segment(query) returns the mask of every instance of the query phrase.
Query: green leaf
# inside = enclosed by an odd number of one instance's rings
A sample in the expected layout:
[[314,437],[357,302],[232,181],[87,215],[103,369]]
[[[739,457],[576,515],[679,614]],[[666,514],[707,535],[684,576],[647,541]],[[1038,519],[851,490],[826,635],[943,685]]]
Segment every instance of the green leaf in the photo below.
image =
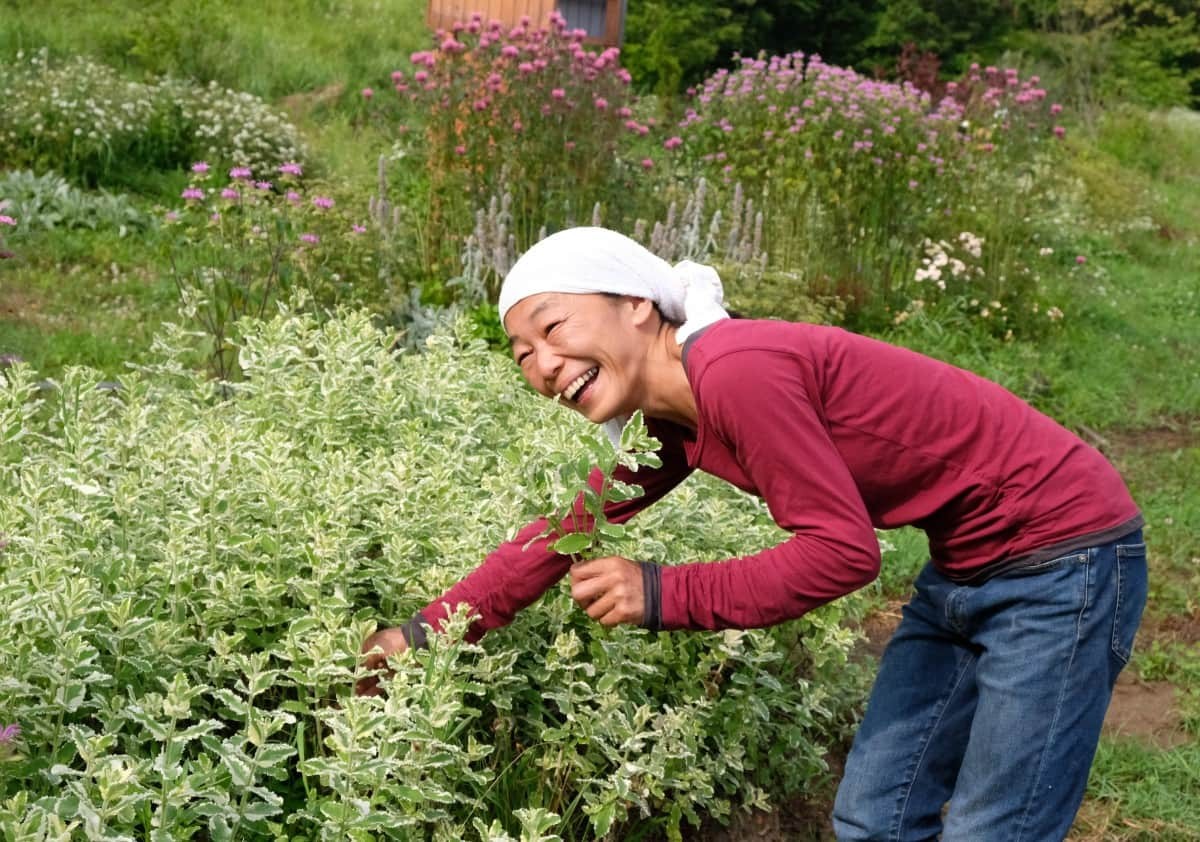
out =
[[582,532],[575,532],[567,535],[559,539],[552,544],[550,548],[554,551],[561,554],[568,555],[576,554],[584,551],[591,547],[593,541],[593,537],[590,533]]
[[616,808],[615,802],[609,801],[591,813],[591,821],[595,837],[602,838],[607,835],[615,818]]
[[209,835],[213,842],[231,842],[232,838],[232,830],[223,815],[215,815],[210,818],[208,823]]

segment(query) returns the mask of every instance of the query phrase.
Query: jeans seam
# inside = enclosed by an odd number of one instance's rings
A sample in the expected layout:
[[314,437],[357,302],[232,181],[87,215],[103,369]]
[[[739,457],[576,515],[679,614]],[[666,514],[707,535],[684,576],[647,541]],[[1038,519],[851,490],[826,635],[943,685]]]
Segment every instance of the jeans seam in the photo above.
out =
[[1124,587],[1125,567],[1121,554],[1116,552],[1114,560],[1116,571],[1116,593],[1115,604],[1110,645],[1113,652],[1123,663],[1127,663],[1131,653],[1123,651],[1120,647],[1119,636],[1122,613],[1122,601],[1126,588]]
[[975,658],[973,654],[968,653],[960,664],[955,676],[936,713],[926,730],[914,762],[906,771],[907,781],[898,811],[894,816],[891,838],[899,842],[902,828],[917,771],[924,759],[933,734],[940,723],[949,705],[949,701],[961,684]]
[[1033,780],[1026,796],[1026,805],[1017,829],[1017,835],[1013,842],[1021,842],[1025,837],[1026,826],[1029,820],[1033,802],[1039,792],[1047,761],[1047,756],[1057,736],[1057,730],[1081,641],[1084,618],[1090,608],[1091,598],[1091,582],[1094,565],[1095,548],[1090,548],[1087,552],[1087,560],[1085,567],[1082,605],[1076,619],[1076,632],[1070,656],[1060,689],[1054,712]]

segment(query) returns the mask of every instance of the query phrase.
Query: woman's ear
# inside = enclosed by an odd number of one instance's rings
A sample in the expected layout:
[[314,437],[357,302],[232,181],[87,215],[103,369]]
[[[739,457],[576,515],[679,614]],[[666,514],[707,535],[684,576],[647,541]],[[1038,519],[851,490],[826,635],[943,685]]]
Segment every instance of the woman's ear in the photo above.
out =
[[658,309],[652,299],[629,296],[627,300],[632,308],[632,321],[635,326],[641,327],[647,324],[654,324],[661,319]]

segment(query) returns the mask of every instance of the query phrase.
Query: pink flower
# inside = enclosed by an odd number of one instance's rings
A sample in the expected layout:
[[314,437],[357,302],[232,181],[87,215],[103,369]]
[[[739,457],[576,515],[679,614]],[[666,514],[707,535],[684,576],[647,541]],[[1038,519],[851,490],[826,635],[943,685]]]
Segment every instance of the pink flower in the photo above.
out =
[[310,233],[302,233],[299,239],[304,242],[311,244],[315,244],[319,242],[319,238],[317,235]]
[[201,188],[193,187],[188,187],[183,190],[181,194],[182,198],[189,201],[204,199],[204,192]]
[[641,165],[643,169],[648,171],[653,168],[654,164],[653,160],[650,158],[646,158],[641,161]]
[[908,183],[908,188],[911,190],[915,190],[919,186],[919,182],[915,180],[909,180]]
[[220,222],[220,212],[213,212],[210,216],[210,221],[215,222]]
[[576,145],[574,141],[567,140],[564,145],[567,151],[572,151],[575,149]]
[[358,224],[354,224],[351,229],[353,234],[362,234],[366,232],[366,227]]
[[191,166],[191,170],[193,173],[202,174],[208,172],[209,168],[209,164],[203,161],[198,161]]
[[455,148],[455,154],[462,156],[466,154],[467,150],[466,145],[457,145]]
[[527,62],[521,62],[518,66],[518,71],[523,74],[530,74],[534,72],[535,68],[533,63]]
[[453,36],[449,36],[440,43],[440,49],[444,52],[452,53],[464,49],[463,43],[458,42]]
[[259,181],[254,184],[256,188],[263,191],[267,191],[272,189],[272,183],[267,181]]
[[13,742],[16,738],[20,736],[21,728],[19,724],[14,723],[6,726],[0,729],[0,744],[5,744]]
[[561,100],[565,98],[565,90],[561,88],[554,88],[551,92],[551,97],[556,100]]
[[371,87],[366,87],[361,90],[361,94],[364,99],[371,99],[374,95],[374,91]]
[[165,219],[169,222],[174,222],[178,221],[179,217],[179,213],[175,211],[171,211],[165,214]]
[[236,179],[247,179],[251,178],[252,174],[251,170],[246,167],[234,167],[229,172],[229,177]]
[[17,224],[16,220],[12,217],[7,215],[0,215],[0,225],[14,226]]
[[400,82],[404,79],[404,75],[403,71],[397,70],[391,73],[391,79],[394,84]]
[[682,138],[678,136],[673,136],[664,141],[664,149],[671,150],[677,148],[683,144]]
[[1065,136],[1065,128],[1061,126],[1057,125],[1053,127],[1053,134],[1057,137],[1061,139]]
[[1080,255],[1076,255],[1075,261],[1077,265],[1082,265],[1086,264],[1087,260],[1086,256]]
[[221,197],[228,200],[237,200],[240,195],[237,190],[226,186],[220,193]]
[[295,204],[299,203],[302,200],[300,194],[294,191],[288,191],[285,196],[285,197],[290,203]]
[[429,75],[426,71],[422,70],[418,71],[414,74],[414,80],[419,83],[425,82],[428,78]]
[[523,123],[519,120],[514,120],[512,124],[512,130],[516,133],[520,133],[523,129]]
[[506,58],[514,58],[519,56],[519,49],[513,45],[507,45],[501,49],[501,55]]
[[323,209],[331,209],[334,205],[334,201],[332,198],[321,196],[317,196],[312,199],[312,204],[317,207]]
[[1058,103],[1055,103],[1050,106],[1050,115],[1057,115],[1061,113],[1063,109],[1062,105]]
[[287,162],[278,167],[278,172],[284,175],[302,176],[302,171],[301,166],[295,162]]
[[606,110],[608,106],[607,100],[601,97],[597,97],[594,101],[594,104],[597,110]]

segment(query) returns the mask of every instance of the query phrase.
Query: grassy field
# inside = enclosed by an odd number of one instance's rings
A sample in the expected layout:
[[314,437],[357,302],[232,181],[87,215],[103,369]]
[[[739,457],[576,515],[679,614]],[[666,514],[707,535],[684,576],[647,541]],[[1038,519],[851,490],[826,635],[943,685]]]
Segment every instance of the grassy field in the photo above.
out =
[[[1116,110],[1101,119],[1094,135],[1072,134],[1070,164],[1092,211],[1077,240],[1086,244],[1086,264],[1055,279],[1066,314],[1061,329],[1033,341],[1003,342],[941,323],[913,321],[886,337],[994,378],[1074,430],[1109,456],[1126,477],[1145,512],[1151,556],[1151,596],[1133,660],[1123,679],[1072,840],[1200,840],[1200,499],[1200,213],[1200,114],[1180,112],[1166,116]],[[185,16],[179,4],[152,3],[143,26],[135,27],[92,4],[56,3],[57,15],[32,6],[4,5],[0,23],[0,55],[44,45],[57,54],[87,53],[136,75],[165,72],[211,79],[270,98],[288,108],[306,137],[321,178],[360,198],[364,212],[383,135],[356,122],[353,91],[384,76],[424,41],[417,2],[309,2],[296,4],[268,3],[248,16],[218,2],[203,2]],[[18,259],[0,262],[0,352],[28,360],[45,378],[57,378],[68,365],[85,364],[115,376],[147,355],[156,327],[174,316],[179,298],[152,228],[139,232],[82,229],[39,232],[24,241]],[[917,533],[898,533],[873,597],[880,617],[891,614],[925,556]],[[182,182],[164,175],[130,200],[150,218],[161,217]],[[1147,714],[1120,719],[1123,705]]]

